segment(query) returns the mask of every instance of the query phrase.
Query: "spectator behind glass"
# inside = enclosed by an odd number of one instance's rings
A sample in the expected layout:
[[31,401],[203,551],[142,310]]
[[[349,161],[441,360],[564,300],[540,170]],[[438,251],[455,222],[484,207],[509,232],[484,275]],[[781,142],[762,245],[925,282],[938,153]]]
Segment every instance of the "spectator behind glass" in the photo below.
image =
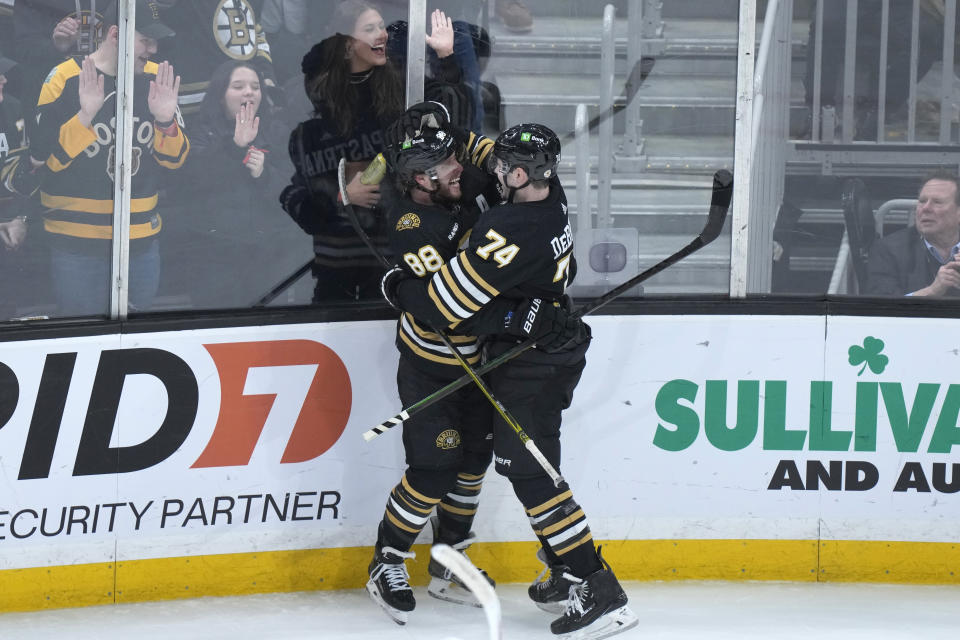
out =
[[[264,79],[263,85],[269,92],[276,85],[270,46],[260,24],[258,12],[263,0],[159,0],[158,4],[164,11],[165,20],[178,36],[162,43],[161,55],[181,72],[183,84],[179,99],[181,110],[187,119],[198,111],[213,71],[226,60],[245,61],[255,66]],[[280,97],[275,93],[265,95],[266,102],[277,101]]]
[[[337,34],[314,46],[302,61],[305,90],[315,109],[315,117],[299,124],[290,135],[289,152],[296,169],[292,182],[280,195],[284,209],[304,231],[313,235],[315,258],[313,270],[316,281],[314,302],[353,300],[380,300],[379,284],[383,267],[353,228],[350,220],[339,207],[337,169],[340,158],[347,160],[346,191],[358,215],[359,223],[383,256],[387,253],[384,214],[379,208],[380,186],[360,184],[360,172],[383,148],[383,129],[403,111],[403,84],[398,70],[388,63],[386,52],[388,35],[380,13],[373,5],[363,0],[346,0],[339,4],[331,20]],[[432,14],[432,31],[425,41],[442,59],[450,58],[453,48],[452,22],[440,11]]]
[[87,0],[16,0],[13,15],[16,48],[25,83],[24,100],[34,104],[47,73],[65,59],[77,55],[87,55],[93,53],[102,41],[104,33],[104,11],[116,4],[116,0],[100,0],[99,4]]
[[25,279],[18,273],[19,261],[15,253],[24,241],[27,231],[24,202],[14,178],[20,162],[25,161],[29,166],[29,159],[25,156],[27,144],[24,121],[19,101],[6,94],[7,75],[17,64],[0,54],[0,273],[4,274],[0,282],[0,321],[7,320],[15,314],[16,304],[22,301],[17,285]]
[[[21,161],[30,162],[24,155],[27,148],[27,141],[24,122],[19,101],[5,94],[5,90],[8,80],[7,75],[17,64],[0,53],[0,241],[5,250],[17,250],[27,233],[26,217],[22,212],[18,196],[31,194],[19,194],[14,178]],[[0,300],[1,305],[8,300]]]
[[[30,157],[46,166],[40,189],[41,204],[44,208],[44,228],[50,239],[51,274],[60,315],[71,316],[104,314],[108,309],[114,180],[116,164],[116,82],[119,32],[115,17],[104,22],[110,25],[100,46],[90,56],[71,58],[51,70],[39,96],[36,134],[31,140]],[[137,0],[134,46],[135,74],[132,111],[138,129],[132,140],[130,203],[130,246],[129,299],[132,310],[150,308],[158,287],[160,268],[158,235],[163,225],[157,207],[160,172],[181,168],[190,146],[177,121],[177,92],[181,81],[167,62],[158,64],[148,61],[156,52],[158,39],[174,35],[146,0]]]
[[[227,60],[214,71],[199,111],[191,123],[191,154],[181,176],[184,180],[181,213],[192,230],[187,246],[176,247],[177,264],[172,267],[188,275],[181,280],[187,287],[194,307],[203,308],[249,307],[302,261],[307,248],[301,233],[277,205],[277,196],[286,183],[292,168],[284,153],[285,129],[266,107],[263,97],[263,76],[251,63]],[[303,251],[290,251],[299,240]]]
[[884,237],[872,243],[866,295],[899,296],[960,297],[960,259],[957,254],[960,247],[960,192],[957,175],[947,172],[937,172],[926,178],[920,191],[914,219],[915,224]]

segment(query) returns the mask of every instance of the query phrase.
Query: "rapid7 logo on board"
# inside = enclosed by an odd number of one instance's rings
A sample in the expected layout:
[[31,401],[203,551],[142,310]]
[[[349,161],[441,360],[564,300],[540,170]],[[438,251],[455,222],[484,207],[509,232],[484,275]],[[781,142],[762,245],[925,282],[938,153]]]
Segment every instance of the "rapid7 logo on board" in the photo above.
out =
[[[219,411],[210,439],[190,468],[204,468],[248,465],[265,429],[278,415],[287,416],[289,435],[279,463],[307,462],[323,454],[339,440],[350,414],[352,394],[349,376],[341,359],[328,346],[309,340],[222,343],[202,345],[215,367],[220,386]],[[181,448],[195,427],[201,397],[197,370],[176,354],[159,348],[103,349],[97,361],[72,472],[75,477],[144,470],[165,461]],[[78,364],[78,352],[47,353],[37,387],[19,469],[18,480],[49,478],[56,448],[61,438],[61,426],[65,421],[68,395],[74,387],[85,388],[82,381],[86,373]],[[141,443],[124,445],[116,443],[115,427],[122,402],[134,402],[123,389],[137,378],[146,378],[166,394],[166,412],[158,418],[159,427]],[[7,427],[22,402],[28,402],[31,395],[21,384],[21,377],[7,364],[0,361],[0,429]],[[3,457],[13,459],[8,449]]]

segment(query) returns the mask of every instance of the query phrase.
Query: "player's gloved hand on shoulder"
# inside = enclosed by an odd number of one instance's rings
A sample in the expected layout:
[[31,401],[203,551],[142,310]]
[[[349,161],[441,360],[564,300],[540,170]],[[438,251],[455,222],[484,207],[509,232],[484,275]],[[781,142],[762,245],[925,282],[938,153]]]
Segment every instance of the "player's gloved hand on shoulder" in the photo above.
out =
[[417,137],[424,128],[438,129],[446,127],[450,121],[449,112],[443,104],[433,101],[425,101],[414,105],[409,108],[392,124],[386,129],[384,143],[389,148],[395,148],[400,146],[405,139]]
[[382,294],[386,301],[394,308],[403,311],[400,305],[398,297],[399,289],[403,282],[416,278],[411,273],[404,268],[399,266],[395,266],[385,273],[381,281],[381,288]]
[[548,352],[553,352],[568,349],[590,339],[590,328],[581,319],[572,317],[571,312],[558,303],[534,298],[522,302],[504,318],[504,327],[508,334],[524,338],[531,338],[535,340],[538,348]]

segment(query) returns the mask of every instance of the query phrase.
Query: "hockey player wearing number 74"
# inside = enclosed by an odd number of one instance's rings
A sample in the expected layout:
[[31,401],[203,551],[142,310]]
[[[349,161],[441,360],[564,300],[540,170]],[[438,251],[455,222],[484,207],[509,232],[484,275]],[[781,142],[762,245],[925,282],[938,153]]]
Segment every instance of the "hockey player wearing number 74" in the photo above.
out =
[[[495,172],[507,202],[483,213],[471,233],[469,244],[429,278],[404,278],[402,273],[384,281],[384,295],[397,307],[436,327],[487,335],[487,356],[494,358],[534,335],[541,323],[558,308],[570,306],[564,290],[575,270],[565,194],[556,175],[561,145],[555,133],[541,124],[520,124],[505,131],[497,139],[492,152]],[[627,596],[595,544],[584,513],[566,482],[556,485],[527,451],[513,429],[498,416],[493,416],[495,470],[509,479],[541,544],[550,577],[531,586],[528,594],[540,608],[563,614],[551,623],[551,631],[560,637],[581,640],[605,638],[633,628],[639,621],[627,605]],[[589,327],[577,318],[573,331],[565,332],[565,342],[541,343],[489,373],[491,392],[515,417],[554,467],[559,469],[561,412],[568,407],[584,367],[590,339]],[[493,330],[486,315],[504,300],[531,299],[537,303],[502,314]]]
[[[473,539],[470,529],[477,510],[483,478],[492,458],[492,407],[477,387],[470,385],[403,424],[403,441],[408,467],[402,479],[391,491],[378,533],[375,554],[369,568],[368,592],[396,623],[404,624],[416,604],[404,564],[414,541],[429,520],[433,525],[434,542],[446,544],[463,553]],[[390,175],[399,193],[396,198],[385,198],[391,249],[402,265],[395,268],[406,276],[427,279],[455,255],[482,210],[500,199],[494,180],[483,170],[494,141],[452,127],[443,104],[428,102],[412,106],[387,131],[385,152]],[[477,337],[460,333],[441,336],[432,325],[404,312],[397,323],[397,347],[400,352],[397,381],[401,401],[409,403],[456,379],[463,372],[451,346],[471,365],[479,364],[480,352]],[[427,591],[434,597],[462,604],[479,605],[476,598],[443,566],[431,559],[428,569],[432,579]],[[498,316],[516,311],[517,302],[503,300]],[[435,507],[437,516],[429,517]]]

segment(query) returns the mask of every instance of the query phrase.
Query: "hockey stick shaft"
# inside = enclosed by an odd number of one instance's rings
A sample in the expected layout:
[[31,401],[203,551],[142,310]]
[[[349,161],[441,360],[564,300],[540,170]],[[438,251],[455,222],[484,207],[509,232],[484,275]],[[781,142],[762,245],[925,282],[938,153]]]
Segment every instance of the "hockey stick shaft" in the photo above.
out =
[[[589,121],[586,128],[591,131],[597,128],[602,120],[615,115],[619,111],[626,108],[634,99],[638,91],[648,77],[654,66],[656,59],[651,57],[642,57],[634,63],[633,67],[627,78],[627,83],[625,87],[625,104],[621,106],[613,106],[607,111],[596,116]],[[575,139],[577,132],[570,132],[561,139],[561,145],[565,144]]]
[[[652,277],[708,244],[718,237],[722,229],[728,210],[732,193],[733,181],[732,176],[727,170],[721,170],[714,175],[712,199],[707,222],[701,233],[688,244],[675,253],[611,290],[593,302],[578,309],[571,315],[581,317],[599,309],[638,284]],[[369,441],[394,427],[470,382],[470,377],[464,376],[450,383],[373,428],[363,434],[364,440]],[[476,369],[475,373],[481,376],[520,354],[535,344],[534,340],[527,340]]]
[[305,264],[300,267],[285,279],[273,288],[266,294],[255,302],[252,307],[262,307],[268,304],[288,288],[308,271],[309,271],[314,261],[311,257]]
[[[513,416],[493,394],[445,333],[435,327],[430,326],[431,330],[439,336],[446,347],[454,356],[466,373],[468,380],[472,380],[508,425],[512,428],[526,448],[549,476],[558,488],[564,479],[547,459]],[[355,231],[361,239],[384,267],[389,270],[393,267],[379,252],[360,224],[352,205],[346,193],[345,174],[345,159],[341,158],[338,167],[338,179],[343,207]]]

